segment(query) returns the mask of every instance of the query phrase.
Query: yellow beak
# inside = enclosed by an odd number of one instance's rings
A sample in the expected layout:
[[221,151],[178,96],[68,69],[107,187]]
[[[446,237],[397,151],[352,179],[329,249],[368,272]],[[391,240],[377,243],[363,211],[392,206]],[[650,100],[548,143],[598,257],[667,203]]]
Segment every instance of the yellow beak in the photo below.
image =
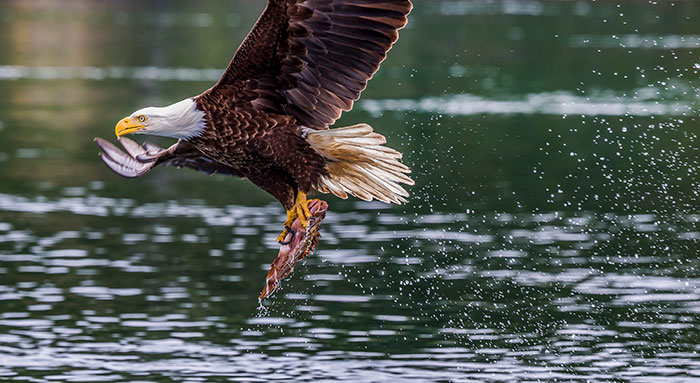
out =
[[130,117],[126,117],[118,122],[115,128],[115,133],[117,137],[128,134],[143,130],[147,127],[140,123],[134,123]]

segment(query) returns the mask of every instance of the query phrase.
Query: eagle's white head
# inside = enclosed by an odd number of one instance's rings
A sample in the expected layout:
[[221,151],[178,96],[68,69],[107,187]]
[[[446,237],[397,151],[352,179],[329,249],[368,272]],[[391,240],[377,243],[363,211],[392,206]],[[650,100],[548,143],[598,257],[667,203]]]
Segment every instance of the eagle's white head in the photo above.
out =
[[118,122],[115,128],[115,134],[119,137],[123,135],[132,133],[156,135],[181,139],[188,139],[200,135],[206,126],[205,113],[197,109],[195,102],[191,97],[166,107],[149,107],[138,110]]

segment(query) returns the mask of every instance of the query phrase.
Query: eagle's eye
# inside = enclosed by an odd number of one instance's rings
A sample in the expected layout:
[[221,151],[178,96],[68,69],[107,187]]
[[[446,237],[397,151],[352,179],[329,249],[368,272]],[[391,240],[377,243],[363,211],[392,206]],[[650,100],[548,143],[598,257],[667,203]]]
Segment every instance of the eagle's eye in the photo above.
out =
[[146,121],[146,117],[143,115],[141,115],[137,117],[140,122],[144,122]]

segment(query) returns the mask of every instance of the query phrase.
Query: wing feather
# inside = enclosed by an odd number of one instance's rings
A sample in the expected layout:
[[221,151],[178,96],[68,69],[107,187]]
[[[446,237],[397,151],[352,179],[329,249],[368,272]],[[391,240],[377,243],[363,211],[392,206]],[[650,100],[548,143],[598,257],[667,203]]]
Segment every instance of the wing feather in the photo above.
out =
[[95,141],[102,150],[100,156],[107,166],[116,173],[124,177],[133,178],[145,174],[158,165],[167,165],[180,168],[185,167],[209,174],[221,174],[239,177],[244,177],[238,170],[221,163],[217,162],[203,154],[187,141],[180,140],[168,149],[164,149],[154,144],[145,142],[141,145],[124,136],[118,140],[126,152],[121,150],[106,140],[95,137]]
[[269,0],[266,9],[237,51],[220,81],[200,97],[212,97],[217,100],[228,99],[234,106],[251,105],[255,108],[268,112],[291,115],[301,124],[317,129],[325,129],[339,118],[342,112],[350,110],[398,37],[398,30],[406,25],[406,18],[412,7],[410,0]]

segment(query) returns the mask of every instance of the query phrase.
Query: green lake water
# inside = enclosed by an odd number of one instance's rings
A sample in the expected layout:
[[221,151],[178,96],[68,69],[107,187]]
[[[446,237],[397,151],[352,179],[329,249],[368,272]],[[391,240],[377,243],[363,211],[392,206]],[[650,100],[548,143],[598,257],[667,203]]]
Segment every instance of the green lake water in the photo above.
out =
[[416,1],[407,28],[354,109],[339,120],[339,126],[368,122],[403,153],[416,181],[409,204],[399,206],[323,197],[330,205],[319,250],[298,267],[273,299],[257,302],[269,263],[275,258],[284,211],[275,200],[246,181],[162,167],[138,179],[123,179],[110,172],[98,158],[95,135],[113,140],[114,124],[143,105],[165,105],[199,93],[215,82],[263,8],[263,1],[0,1],[0,380],[36,382],[148,381],[173,382],[229,381],[468,382],[700,382],[700,146],[700,4],[692,1]]

